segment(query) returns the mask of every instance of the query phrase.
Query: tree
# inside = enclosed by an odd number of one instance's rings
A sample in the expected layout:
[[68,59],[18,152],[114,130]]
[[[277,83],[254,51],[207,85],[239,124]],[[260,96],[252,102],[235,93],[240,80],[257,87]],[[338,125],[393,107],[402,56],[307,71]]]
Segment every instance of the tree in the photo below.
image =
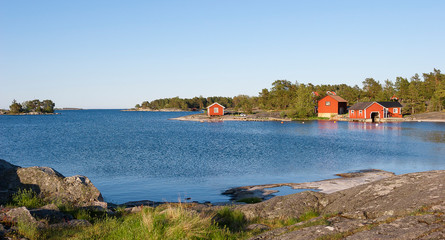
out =
[[52,100],[45,100],[40,104],[42,107],[42,111],[46,113],[54,113],[54,109],[55,105]]
[[365,92],[365,96],[369,97],[372,100],[376,100],[377,96],[382,92],[382,87],[380,83],[372,78],[367,78],[362,82],[363,84],[363,91]]
[[296,92],[296,99],[293,105],[291,110],[289,112],[288,116],[292,118],[304,118],[312,116],[315,114],[315,105],[316,105],[314,101],[312,101],[312,88],[308,87],[303,84],[300,84]]
[[409,85],[410,85],[409,81],[405,78],[401,77],[397,77],[395,83],[395,89],[397,93],[397,95],[400,101],[403,102],[409,95]]
[[12,103],[9,108],[10,108],[10,113],[14,113],[15,114],[23,112],[23,109],[21,104],[20,103],[16,103],[18,102],[14,99]]
[[382,99],[380,100],[385,101],[389,101],[395,94],[395,92],[394,83],[388,79],[386,80],[385,81],[385,85],[383,89]]
[[268,89],[264,88],[259,94],[259,100],[258,98],[260,108],[265,109],[271,109],[270,98],[270,94]]
[[254,99],[246,95],[239,95],[233,98],[234,109],[235,108],[236,110],[240,109],[244,112],[249,114],[253,113],[253,103]]

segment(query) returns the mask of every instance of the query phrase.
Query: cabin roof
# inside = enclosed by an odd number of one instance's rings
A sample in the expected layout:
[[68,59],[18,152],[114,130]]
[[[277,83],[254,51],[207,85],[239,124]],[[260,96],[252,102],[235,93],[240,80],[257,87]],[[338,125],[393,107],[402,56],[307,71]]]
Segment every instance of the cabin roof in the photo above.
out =
[[355,104],[348,109],[350,110],[363,110],[370,106],[373,102],[359,102]]
[[349,108],[349,110],[363,110],[369,107],[374,103],[376,103],[384,107],[385,108],[393,108],[402,107],[402,105],[398,102],[358,102]]
[[226,108],[220,104],[216,102],[212,104],[207,107],[208,108],[212,107],[213,105],[217,105],[223,108]]
[[339,96],[335,95],[328,95],[322,98],[323,99],[324,99],[328,97],[330,97],[334,99],[335,101],[340,102],[347,102],[347,101]]
[[402,105],[398,102],[377,102],[381,105],[387,108],[393,108],[402,107]]

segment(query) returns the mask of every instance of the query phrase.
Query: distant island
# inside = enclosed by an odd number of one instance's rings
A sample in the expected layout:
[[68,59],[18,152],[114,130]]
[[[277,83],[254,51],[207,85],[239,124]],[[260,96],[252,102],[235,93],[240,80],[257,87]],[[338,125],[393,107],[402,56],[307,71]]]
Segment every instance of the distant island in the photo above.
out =
[[36,100],[30,100],[26,101],[21,104],[14,100],[13,101],[9,108],[9,110],[4,110],[0,111],[0,114],[5,115],[34,115],[53,114],[57,114],[54,111],[55,103],[51,100],[45,100],[41,101],[38,99],[34,99]]
[[61,110],[59,111],[68,110],[85,110],[81,108],[56,108],[53,110]]
[[402,104],[402,114],[406,116],[428,112],[442,112],[445,108],[445,75],[438,69],[434,69],[433,72],[420,74],[416,74],[410,78],[397,77],[394,82],[388,79],[382,84],[378,81],[372,78],[366,78],[362,83],[364,88],[360,88],[358,85],[352,86],[345,84],[322,84],[320,85],[293,83],[287,80],[277,80],[273,82],[270,89],[262,89],[257,96],[240,95],[233,97],[224,97],[220,96],[206,97],[201,96],[192,98],[181,98],[177,97],[171,98],[157,99],[150,102],[144,101],[128,111],[200,111],[216,102],[224,106],[228,111],[239,112],[246,114],[252,114],[260,112],[278,112],[281,118],[298,119],[305,119],[315,117],[317,112],[317,102],[321,99],[328,95],[336,95],[340,96],[347,101],[349,106],[359,102],[371,102],[375,101],[382,102],[395,100]]

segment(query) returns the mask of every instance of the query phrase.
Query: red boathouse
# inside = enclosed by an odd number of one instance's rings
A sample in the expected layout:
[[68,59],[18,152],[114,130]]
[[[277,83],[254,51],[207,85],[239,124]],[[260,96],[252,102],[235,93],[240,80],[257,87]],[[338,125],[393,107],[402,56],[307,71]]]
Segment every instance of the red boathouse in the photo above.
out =
[[381,119],[388,118],[402,118],[401,110],[402,106],[399,102],[360,102],[355,104],[349,108],[349,119],[370,119],[374,122]]
[[209,117],[212,116],[220,116],[224,115],[224,111],[225,107],[220,104],[215,102],[216,103],[214,103],[207,107],[207,113]]
[[341,96],[331,95],[327,95],[327,96],[318,101],[318,117],[329,117],[329,118],[339,114],[343,114],[347,113],[347,101],[340,97]]

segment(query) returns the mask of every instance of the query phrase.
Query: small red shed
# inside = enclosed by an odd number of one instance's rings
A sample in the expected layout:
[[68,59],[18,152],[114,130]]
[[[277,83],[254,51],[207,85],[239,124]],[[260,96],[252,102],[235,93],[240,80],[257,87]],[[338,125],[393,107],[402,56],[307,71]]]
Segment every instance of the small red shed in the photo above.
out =
[[378,119],[391,118],[402,118],[401,110],[402,106],[399,102],[360,102],[355,104],[349,108],[349,119],[372,119],[373,122]]
[[225,107],[220,104],[216,102],[207,107],[207,112],[208,116],[220,116],[224,115],[224,111]]
[[328,95],[319,101],[318,102],[318,117],[331,117],[339,114],[343,114],[347,112],[347,101],[340,97],[341,96],[332,95]]

